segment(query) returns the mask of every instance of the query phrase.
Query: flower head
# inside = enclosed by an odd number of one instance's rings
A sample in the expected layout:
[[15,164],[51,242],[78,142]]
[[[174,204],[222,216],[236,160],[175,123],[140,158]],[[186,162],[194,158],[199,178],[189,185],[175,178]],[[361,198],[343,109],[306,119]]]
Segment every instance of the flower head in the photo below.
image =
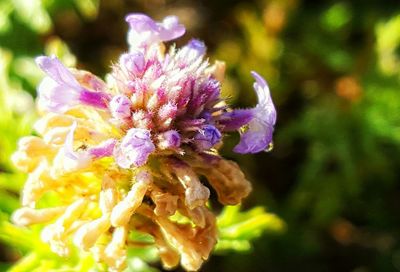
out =
[[[167,17],[160,23],[143,14],[130,14],[126,19],[130,26],[129,35],[130,51],[123,54],[112,68],[107,84],[88,72],[66,68],[56,57],[37,57],[37,64],[47,74],[38,88],[39,97],[38,106],[42,115],[35,125],[38,136],[31,136],[21,139],[18,150],[12,158],[16,166],[29,174],[22,195],[23,207],[14,214],[13,219],[18,225],[47,224],[42,233],[42,239],[59,255],[68,255],[72,242],[83,251],[90,250],[97,261],[107,264],[110,271],[122,271],[126,265],[127,245],[136,246],[130,232],[134,230],[154,236],[154,244],[158,249],[165,269],[174,267],[180,263],[187,270],[198,270],[203,261],[207,259],[217,240],[215,217],[207,205],[210,195],[209,185],[216,191],[220,202],[225,205],[238,205],[250,192],[251,186],[236,163],[224,159],[217,154],[224,135],[235,130],[245,131],[234,151],[241,153],[255,153],[264,150],[270,145],[276,117],[276,112],[265,80],[256,73],[252,73],[256,81],[254,87],[258,97],[258,104],[252,109],[230,109],[221,95],[221,82],[225,67],[220,61],[211,66],[205,58],[206,48],[203,42],[194,39],[178,50],[173,46],[165,52],[161,43],[183,36],[185,29],[174,15]],[[50,191],[57,195],[58,205],[50,208],[36,208],[44,195]],[[172,219],[171,215],[187,218],[188,225]],[[199,175],[206,177],[209,184],[205,185],[200,181]]]

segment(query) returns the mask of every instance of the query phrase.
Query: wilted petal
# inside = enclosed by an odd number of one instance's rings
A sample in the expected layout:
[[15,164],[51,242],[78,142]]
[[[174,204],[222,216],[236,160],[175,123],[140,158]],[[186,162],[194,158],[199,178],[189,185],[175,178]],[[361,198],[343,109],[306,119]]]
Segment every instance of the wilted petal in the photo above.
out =
[[169,167],[173,168],[173,172],[176,176],[176,177],[182,185],[185,190],[185,204],[189,209],[193,209],[197,207],[205,205],[210,195],[209,189],[202,184],[199,179],[196,173],[186,164],[179,161],[172,161],[172,159],[169,163]]
[[28,137],[21,138],[18,143],[18,150],[12,155],[11,159],[14,165],[20,170],[24,172],[30,172],[34,171],[41,161],[46,158],[54,155],[55,149],[51,145],[47,145],[43,140],[44,139],[34,136],[26,136]]
[[152,181],[152,177],[150,175],[147,171],[140,171],[136,177],[136,182],[132,186],[130,190],[126,196],[113,208],[110,219],[112,225],[116,227],[118,226],[122,226],[126,225],[129,221],[131,216],[142,203],[142,201]]
[[127,265],[126,261],[127,257],[126,242],[128,234],[128,229],[125,225],[120,227],[116,227],[113,232],[111,241],[105,249],[104,252],[104,262],[108,265],[111,272],[116,271],[124,271]]
[[62,256],[66,256],[69,254],[68,239],[68,235],[74,227],[74,223],[79,219],[86,209],[87,205],[90,202],[84,198],[79,198],[66,208],[65,212],[52,224],[44,228],[41,233],[41,239],[50,245],[52,251]]
[[52,220],[57,216],[58,216],[63,212],[65,211],[65,207],[58,207],[38,209],[34,209],[29,207],[22,207],[14,212],[12,216],[12,221],[16,224],[20,226],[26,226],[34,224],[44,223]]
[[239,144],[233,150],[238,153],[257,153],[267,149],[272,142],[272,137],[276,120],[276,111],[270,95],[270,91],[266,82],[262,77],[255,72],[251,72],[256,81],[254,84],[254,88],[258,98],[258,103],[256,107],[252,109],[253,115],[254,115],[253,119],[249,122],[247,131],[242,134]]
[[153,188],[152,188],[150,196],[154,203],[155,203],[156,207],[153,212],[158,216],[170,216],[174,215],[177,209],[178,201],[179,197],[177,195],[173,195],[167,192],[163,192],[159,189],[155,187]]
[[217,240],[217,233],[215,217],[211,212],[204,208],[205,222],[205,227],[186,228],[179,224],[172,222],[165,217],[156,217],[156,221],[159,226],[164,237],[167,242],[178,251],[181,256],[181,264],[185,270],[192,271],[197,271],[205,259],[206,261]]
[[93,246],[100,236],[101,235],[108,230],[111,224],[109,218],[104,216],[89,222],[80,227],[75,234],[73,241],[76,246],[86,251],[93,247]]
[[141,166],[146,163],[149,155],[155,150],[155,146],[152,141],[150,133],[148,130],[139,128],[133,128],[128,131],[126,135],[122,140],[121,144],[115,148],[114,154],[117,163],[120,167],[125,168],[129,168],[133,165],[134,166]]
[[251,190],[252,189],[251,184],[245,177],[239,166],[235,162],[216,157],[213,158],[209,157],[204,157],[196,156],[188,162],[195,170],[198,173],[205,176],[217,193],[219,202],[225,205],[239,205],[243,198],[247,197]]

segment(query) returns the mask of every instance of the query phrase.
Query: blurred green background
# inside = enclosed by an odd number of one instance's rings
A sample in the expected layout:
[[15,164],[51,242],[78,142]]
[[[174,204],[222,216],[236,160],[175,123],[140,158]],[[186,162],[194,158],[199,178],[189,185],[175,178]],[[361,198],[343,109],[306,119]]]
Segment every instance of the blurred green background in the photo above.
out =
[[[67,64],[91,71],[102,76],[110,70],[110,65],[122,52],[127,51],[125,14],[132,12],[144,12],[159,20],[169,14],[176,14],[187,27],[187,34],[176,43],[182,45],[193,37],[205,40],[211,60],[224,60],[227,65],[227,77],[222,91],[232,104],[241,107],[249,107],[256,103],[249,71],[256,70],[268,80],[278,112],[278,117],[273,152],[254,155],[238,156],[230,151],[238,140],[237,135],[227,138],[221,153],[239,163],[254,186],[253,194],[242,205],[246,208],[263,206],[279,216],[286,224],[264,228],[264,234],[253,242],[252,250],[247,243],[235,243],[240,254],[231,250],[218,250],[203,267],[201,271],[400,271],[400,8],[400,2],[396,0],[311,1],[289,0],[220,0],[216,1],[162,0],[64,0],[0,0],[0,271],[9,269],[13,263],[18,262],[19,266],[9,271],[34,271],[32,261],[40,252],[28,254],[38,248],[37,230],[17,229],[8,222],[9,215],[19,206],[19,191],[26,177],[15,170],[9,160],[19,137],[32,133],[32,124],[36,117],[34,107],[35,87],[43,76],[32,60],[39,54],[56,54]],[[90,262],[79,266],[81,271],[90,266]],[[257,237],[260,233],[253,233],[244,239]],[[49,262],[49,272],[55,266]],[[73,271],[70,267],[60,271]]]

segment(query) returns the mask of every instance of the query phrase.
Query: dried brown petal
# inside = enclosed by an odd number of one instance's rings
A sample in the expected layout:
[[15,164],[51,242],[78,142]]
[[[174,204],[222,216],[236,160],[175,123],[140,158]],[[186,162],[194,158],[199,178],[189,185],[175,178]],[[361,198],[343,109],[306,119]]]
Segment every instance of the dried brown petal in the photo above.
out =
[[167,192],[161,192],[163,191],[153,189],[151,193],[151,197],[156,206],[154,210],[154,213],[158,216],[169,216],[174,215],[177,209],[177,202],[179,198],[180,197],[171,194]]
[[151,177],[148,173],[143,171],[138,174],[136,178],[138,180],[133,185],[131,189],[122,201],[119,202],[113,209],[111,215],[111,222],[113,226],[122,226],[127,224],[130,218],[135,211],[141,204],[146,192],[148,189],[151,182]]
[[195,271],[199,269],[203,262],[203,261],[207,259],[217,240],[217,234],[214,215],[210,212],[208,212],[206,218],[206,226],[203,228],[197,227],[193,228],[189,225],[185,224],[186,225],[174,223],[164,217],[157,217],[156,221],[159,225],[162,232],[165,238],[181,255],[181,264],[186,270]]
[[205,176],[216,191],[220,202],[225,205],[236,205],[241,203],[242,199],[248,196],[252,189],[251,184],[245,177],[238,165],[232,161],[222,159],[214,160],[211,164],[201,158],[198,158],[190,162],[196,171],[197,172]]
[[168,165],[170,165],[171,169],[184,188],[185,190],[185,204],[191,209],[193,209],[200,206],[204,206],[209,199],[210,193],[209,189],[203,185],[201,183],[196,173],[192,169],[191,167],[186,164],[182,163],[176,163],[172,162]]

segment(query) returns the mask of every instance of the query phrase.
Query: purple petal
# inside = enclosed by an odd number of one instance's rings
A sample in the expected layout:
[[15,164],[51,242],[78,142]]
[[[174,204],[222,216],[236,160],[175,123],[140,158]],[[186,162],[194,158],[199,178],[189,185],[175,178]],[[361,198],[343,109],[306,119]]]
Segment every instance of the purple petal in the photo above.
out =
[[262,77],[255,72],[251,72],[256,81],[254,84],[254,88],[258,98],[258,103],[255,108],[251,109],[254,117],[249,123],[247,131],[242,134],[239,144],[233,150],[238,153],[257,153],[265,150],[272,144],[272,137],[276,120],[276,111],[270,95],[270,91],[266,82]]
[[50,57],[43,56],[36,58],[36,62],[41,69],[49,75],[44,78],[38,88],[39,98],[39,104],[49,110],[55,112],[63,112],[76,105],[82,103],[100,108],[106,108],[109,97],[106,93],[100,92],[95,92],[87,90],[81,86],[73,74],[54,56]]
[[168,16],[164,18],[163,23],[159,24],[160,30],[160,35],[161,41],[168,41],[181,37],[185,32],[186,31],[184,26],[183,25],[179,23],[179,21],[178,17],[174,16]]
[[117,164],[121,167],[126,169],[132,167],[132,165],[137,167],[144,165],[147,161],[149,155],[155,150],[155,146],[151,140],[151,136],[149,131],[145,129],[136,128],[132,128],[127,132],[126,136],[122,139],[121,144],[114,149],[114,154]]
[[223,131],[234,131],[239,129],[247,124],[252,120],[254,116],[253,111],[252,109],[237,109],[239,110],[234,110],[230,112],[227,112],[223,113],[221,117],[220,116],[219,124],[223,126]]
[[157,32],[159,29],[156,22],[148,16],[144,14],[134,13],[135,14],[131,14],[126,17],[126,22],[128,22],[130,26],[130,28],[138,33],[145,32]]
[[113,154],[113,150],[116,144],[116,140],[114,139],[110,139],[103,142],[97,146],[93,147],[88,150],[89,154],[95,158],[99,158],[112,156]]
[[113,117],[117,119],[123,119],[128,118],[132,115],[131,109],[132,103],[130,99],[127,96],[123,95],[117,95],[112,98],[109,107],[110,105],[110,110]]
[[35,60],[37,64],[46,74],[60,85],[64,85],[68,86],[73,89],[79,89],[82,88],[71,72],[59,61],[57,57],[53,56],[49,57],[45,56],[39,56]]
[[253,86],[256,92],[258,99],[258,104],[256,105],[256,109],[259,116],[262,119],[270,126],[274,126],[276,121],[276,110],[271,97],[270,92],[268,85],[264,79],[256,72],[252,71],[251,74],[256,80]]
[[215,126],[211,125],[204,125],[200,131],[195,135],[194,139],[194,143],[196,147],[199,151],[207,150],[211,148],[221,140],[222,135],[221,133]]
[[38,88],[38,97],[39,97],[38,101],[39,107],[42,107],[52,112],[57,112],[61,113],[66,111],[72,106],[77,105],[79,100],[79,93],[74,89],[72,89],[68,86],[64,85],[60,85],[55,81],[49,77],[45,77],[39,85]]
[[135,47],[142,47],[153,43],[157,43],[165,41],[169,41],[177,38],[181,36],[185,33],[185,29],[183,25],[180,24],[178,18],[175,16],[169,16],[164,19],[161,23],[155,21],[149,17],[143,14],[131,14],[126,17],[126,21],[129,23],[130,27],[129,37],[128,38],[131,44]]
[[256,127],[256,125],[262,124],[261,121],[260,123],[256,123],[249,127],[248,131],[242,134],[239,144],[234,147],[233,151],[237,153],[244,154],[248,153],[252,154],[267,150],[270,144],[272,143],[273,127],[263,126]]

